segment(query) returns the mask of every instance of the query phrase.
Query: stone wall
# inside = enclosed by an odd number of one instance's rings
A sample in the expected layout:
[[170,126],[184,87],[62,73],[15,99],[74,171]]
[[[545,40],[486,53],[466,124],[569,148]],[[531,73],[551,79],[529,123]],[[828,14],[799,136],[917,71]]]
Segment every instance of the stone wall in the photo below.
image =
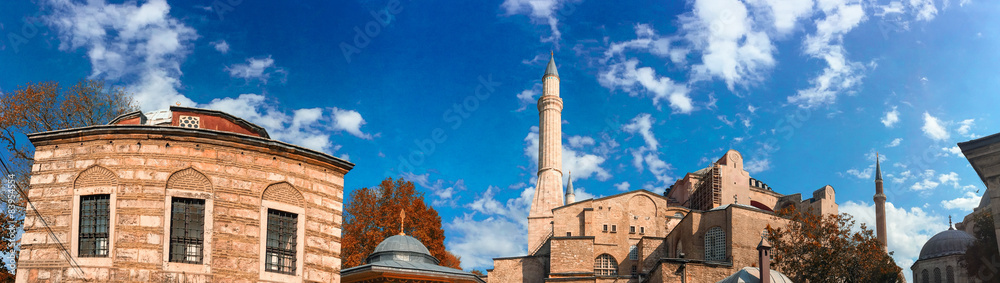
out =
[[[31,137],[36,147],[29,197],[41,218],[30,209],[25,219],[25,229],[17,272],[17,282],[129,281],[136,282],[258,282],[263,274],[261,260],[262,198],[267,187],[276,185],[286,190],[274,201],[301,208],[300,221],[304,221],[304,230],[297,242],[302,247],[297,274],[291,281],[312,282],[339,282],[343,190],[343,176],[351,167],[313,157],[316,153],[268,140],[212,131],[147,126],[130,130],[104,131],[98,134],[85,130],[72,134]],[[169,198],[175,196],[206,199],[206,232],[203,264],[184,264],[167,262]],[[77,258],[76,220],[79,195],[106,193],[111,194],[110,256],[102,258]],[[52,233],[41,222],[46,221]],[[64,249],[71,254],[69,262]]]
[[549,261],[548,257],[542,257],[527,256],[523,257],[503,258],[494,258],[494,268],[488,271],[488,282],[497,283],[515,282],[536,283],[544,282],[547,266]]

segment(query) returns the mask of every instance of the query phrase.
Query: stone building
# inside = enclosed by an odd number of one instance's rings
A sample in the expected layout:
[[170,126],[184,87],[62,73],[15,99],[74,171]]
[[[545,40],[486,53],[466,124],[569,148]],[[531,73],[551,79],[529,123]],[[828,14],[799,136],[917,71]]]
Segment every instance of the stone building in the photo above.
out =
[[219,111],[171,106],[169,110],[147,113],[135,112],[118,117],[108,124],[32,134],[28,137],[36,148],[28,195],[31,204],[25,218],[19,262],[17,266],[17,282],[129,281],[134,282],[339,282],[341,224],[344,176],[354,166],[350,162],[316,151],[270,139],[264,128]]
[[804,200],[800,194],[784,195],[776,192],[759,180],[752,178],[743,166],[743,155],[732,149],[707,167],[688,174],[676,182],[662,195],[643,190],[638,190],[601,198],[576,201],[571,181],[562,189],[561,152],[561,112],[563,104],[559,94],[559,78],[554,61],[550,59],[543,77],[543,94],[538,101],[540,124],[539,168],[535,194],[528,218],[528,255],[494,259],[494,267],[489,272],[488,281],[494,282],[680,282],[683,276],[686,282],[716,282],[758,262],[757,246],[767,226],[784,228],[788,220],[777,216],[774,210],[790,208],[824,214],[838,214],[834,189],[829,185],[814,191],[812,197]]
[[921,283],[945,282],[950,283],[963,283],[982,282],[968,275],[961,263],[968,247],[976,240],[973,236],[962,230],[957,230],[949,225],[949,229],[941,232],[932,237],[922,246],[918,259],[911,267],[914,283]]

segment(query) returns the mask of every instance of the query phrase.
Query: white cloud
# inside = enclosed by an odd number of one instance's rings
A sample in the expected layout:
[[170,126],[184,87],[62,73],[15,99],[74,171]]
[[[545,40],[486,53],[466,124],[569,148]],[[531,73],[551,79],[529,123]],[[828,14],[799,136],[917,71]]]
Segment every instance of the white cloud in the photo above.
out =
[[223,54],[227,54],[229,50],[230,47],[228,43],[224,40],[221,40],[213,42],[209,43],[212,44],[214,48],[214,49]]
[[623,56],[625,51],[630,49],[647,52],[662,58],[667,58],[676,63],[682,63],[688,50],[681,48],[671,48],[671,39],[666,37],[661,37],[652,27],[647,24],[637,24],[634,28],[637,38],[629,41],[611,43],[608,48],[604,53],[605,57],[603,62],[619,56]]
[[286,74],[283,68],[277,67],[274,64],[274,60],[269,56],[265,58],[246,58],[246,64],[236,64],[226,67],[225,69],[231,77],[244,79],[248,81],[253,80],[258,80],[266,84],[271,75],[276,73],[281,74]]
[[895,139],[889,143],[886,147],[892,148],[900,145],[903,139],[901,138],[897,138]]
[[627,191],[629,190],[630,186],[629,182],[625,181],[622,182],[617,184],[614,184],[615,189],[622,192]]
[[977,207],[981,199],[981,197],[972,192],[966,192],[963,197],[959,197],[955,199],[949,200],[945,200],[941,201],[941,205],[946,209],[953,210],[958,210],[971,212],[975,207]]
[[933,2],[933,0],[909,0],[907,4],[913,9],[916,14],[917,20],[928,21],[932,20],[936,15],[938,11]]
[[372,139],[372,135],[362,132],[360,128],[366,123],[358,111],[342,109],[334,107],[332,108],[333,116],[333,129],[338,130],[343,130],[357,137],[364,139]]
[[951,147],[945,147],[941,149],[947,153],[945,154],[952,154],[958,157],[962,157],[963,158],[965,157],[961,150],[958,146],[955,146]]
[[[731,91],[735,85],[759,81],[762,75],[760,73],[770,69],[775,63],[772,53],[775,49],[769,37],[764,31],[754,30],[754,20],[745,4],[738,0],[696,0],[692,12],[679,17],[683,37],[690,41],[694,49],[701,52],[701,63],[692,67],[694,80],[705,80],[717,77],[725,81]],[[784,25],[789,21],[784,21],[780,24]],[[791,29],[783,25],[782,29]]]
[[871,178],[873,170],[872,168],[867,168],[863,170],[853,169],[854,168],[847,170],[847,174],[854,176],[860,179],[867,179]]
[[[895,261],[903,270],[907,277],[911,275],[910,267],[919,256],[920,249],[929,238],[938,233],[947,229],[946,220],[942,216],[930,214],[919,207],[912,207],[908,210],[904,208],[896,208],[892,202],[886,202],[886,220],[887,242],[889,250],[894,252],[893,257]],[[875,205],[864,202],[857,203],[853,201],[848,201],[839,207],[840,212],[852,215],[858,223],[855,229],[862,223],[866,224],[867,228],[875,230]],[[912,278],[907,278],[908,282],[912,282]]]
[[535,84],[531,89],[527,89],[516,95],[519,102],[519,107],[516,111],[520,112],[526,110],[528,105],[536,104],[537,97],[541,93],[543,85],[541,84]]
[[630,123],[622,126],[622,130],[629,133],[642,135],[645,144],[636,149],[630,150],[633,156],[633,164],[640,171],[646,167],[663,186],[671,183],[675,180],[668,175],[668,171],[672,169],[671,165],[665,162],[660,159],[658,150],[659,144],[652,131],[652,126],[655,121],[650,114],[645,113],[641,113],[631,120]]
[[632,119],[630,123],[622,126],[623,130],[630,133],[639,133],[642,137],[647,147],[647,149],[655,151],[660,146],[652,131],[652,127],[654,120],[649,113],[642,113]]
[[145,110],[154,110],[163,108],[178,102],[184,105],[195,105],[193,101],[179,93],[181,72],[180,67],[182,61],[191,51],[191,43],[198,38],[197,32],[169,14],[170,7],[165,0],[150,0],[139,5],[135,1],[121,4],[106,4],[102,1],[89,1],[85,3],[51,0],[49,4],[53,13],[43,19],[58,34],[60,50],[69,51],[84,47],[92,65],[91,78],[126,82],[128,90]]
[[[794,30],[796,23],[800,20],[809,17],[813,10],[813,0],[763,0],[770,9],[770,15],[773,19],[773,25],[778,34],[787,34]],[[750,0],[750,4],[755,2]]]
[[265,96],[256,94],[243,94],[236,98],[219,98],[198,107],[219,110],[244,119],[265,128],[268,132],[271,138],[329,153],[335,152],[341,147],[332,143],[329,135],[326,131],[329,127],[322,117],[325,111],[320,108],[299,109],[292,112],[291,116],[269,105]]
[[586,146],[591,146],[595,145],[595,140],[592,138],[588,136],[569,136],[567,139],[569,146],[573,148],[580,148]]
[[755,158],[746,162],[744,166],[745,170],[752,174],[759,173],[770,169],[770,160],[766,158],[761,159]]
[[943,185],[951,185],[955,188],[959,188],[959,186],[960,186],[958,182],[960,179],[957,173],[955,172],[951,172],[947,174],[942,174],[938,177],[938,181]]
[[430,180],[430,173],[420,174],[418,175],[411,172],[403,172],[402,177],[406,180],[416,183],[421,187],[429,191],[436,198],[432,200],[432,205],[437,206],[455,206],[460,197],[456,195],[456,192],[461,191],[465,191],[466,187],[463,179],[453,182],[448,182],[440,179],[433,181]]
[[893,106],[891,111],[887,112],[886,111],[885,117],[881,119],[881,122],[887,127],[891,128],[900,120],[899,117],[899,113],[896,106]]
[[924,124],[922,128],[924,135],[933,140],[938,141],[944,141],[950,138],[950,135],[944,125],[942,121],[926,112],[924,114]]
[[[582,152],[570,147],[568,147],[564,144],[562,151],[562,164],[564,172],[572,172],[574,180],[585,179],[589,178],[593,176],[598,180],[603,181],[611,178],[611,174],[600,166],[605,162],[606,157],[596,155]],[[524,152],[527,157],[528,155],[537,169],[539,141],[538,127],[532,126],[530,131],[524,140],[526,144]],[[564,178],[569,177],[564,174]],[[578,150],[586,149],[583,147]],[[583,137],[578,139],[584,139]]]
[[605,87],[613,90],[619,88],[633,96],[639,96],[638,87],[639,87],[652,94],[653,105],[659,108],[664,100],[668,102],[670,106],[675,113],[691,113],[694,109],[692,100],[689,96],[690,90],[686,85],[677,83],[670,78],[657,75],[655,70],[650,67],[645,67],[637,68],[639,61],[636,59],[630,59],[624,62],[609,64],[606,69],[601,71],[598,79],[600,84]]
[[960,122],[959,123],[960,127],[955,131],[959,134],[970,138],[974,138],[975,136],[974,134],[970,135],[970,131],[972,126],[974,125],[975,119],[967,119]]
[[918,176],[922,179],[918,181],[911,186],[911,189],[915,191],[924,191],[934,189],[941,185],[950,185],[956,188],[960,187],[959,183],[960,179],[955,171],[944,174],[940,174],[935,177],[935,171],[927,169]]
[[[462,257],[462,269],[481,268],[492,266],[492,259],[498,257],[507,257],[527,254],[527,216],[535,191],[535,187],[529,187],[522,190],[518,197],[508,199],[503,203],[494,197],[501,189],[490,185],[485,192],[472,202],[464,206],[471,211],[460,217],[456,217],[444,225],[447,230],[452,231],[459,236],[455,238],[449,237],[446,244],[450,251],[456,255]],[[505,233],[496,233],[503,230]]]
[[490,268],[493,264],[493,258],[500,257],[519,256],[527,254],[526,244],[527,240],[527,229],[508,219],[495,216],[479,220],[474,219],[472,214],[465,214],[461,217],[456,217],[444,225],[446,229],[457,236],[447,238],[447,249],[457,256],[461,257],[461,268],[467,270],[477,268]]
[[123,82],[144,111],[163,109],[176,103],[186,106],[220,110],[264,127],[272,138],[332,154],[341,147],[332,143],[326,130],[331,126],[322,117],[329,112],[321,108],[293,109],[290,114],[276,109],[264,95],[252,94],[242,94],[237,97],[217,98],[206,104],[200,104],[179,93],[181,72],[180,66],[192,49],[191,43],[198,38],[197,32],[169,14],[170,6],[163,0],[149,0],[140,5],[134,1],[121,4],[106,4],[102,1],[90,1],[84,3],[54,0],[48,2],[52,9],[52,14],[43,18],[58,34],[61,50],[70,51],[84,47],[92,65],[91,78]]
[[787,98],[789,102],[797,104],[802,107],[813,107],[834,102],[839,93],[849,91],[862,82],[864,66],[857,62],[849,61],[846,57],[846,51],[843,45],[843,36],[865,20],[865,13],[859,0],[831,0],[829,1],[818,1],[817,6],[825,17],[815,21],[816,27],[816,33],[806,36],[804,43],[804,53],[814,58],[824,60],[827,66],[820,75],[810,80],[813,86],[811,88],[799,90],[796,95]]
[[573,4],[569,1],[563,0],[505,0],[501,5],[508,16],[518,14],[528,15],[535,24],[544,24],[549,26],[551,32],[551,36],[542,38],[541,42],[550,42],[555,43],[557,47],[561,37],[561,33],[558,28],[559,22],[556,11],[563,6],[569,4]]

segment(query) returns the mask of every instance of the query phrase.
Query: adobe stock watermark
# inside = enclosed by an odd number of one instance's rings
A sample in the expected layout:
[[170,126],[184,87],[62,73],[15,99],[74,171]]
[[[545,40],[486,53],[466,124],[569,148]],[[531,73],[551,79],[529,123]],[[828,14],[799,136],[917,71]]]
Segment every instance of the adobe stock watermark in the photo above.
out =
[[214,0],[210,5],[211,10],[215,12],[219,20],[225,20],[225,14],[235,11],[235,7],[236,7],[243,3],[243,0]]
[[401,155],[396,158],[399,162],[395,168],[391,168],[385,172],[385,176],[393,176],[391,169],[396,169],[398,175],[407,172],[414,172],[415,168],[423,165],[427,158],[435,153],[438,146],[448,140],[447,129],[453,131],[458,130],[471,115],[478,110],[482,102],[487,101],[501,84],[492,80],[492,73],[486,77],[480,76],[478,78],[479,83],[476,87],[473,94],[467,96],[459,102],[453,103],[452,107],[443,111],[441,118],[444,123],[451,127],[438,127],[431,130],[428,137],[414,140],[414,147],[405,156]]
[[351,63],[353,55],[358,54],[370,44],[372,40],[380,35],[384,28],[387,28],[388,26],[403,9],[399,0],[390,0],[383,9],[377,12],[373,10],[369,12],[373,19],[363,25],[363,27],[357,26],[353,27],[354,35],[353,40],[349,42],[341,42],[339,46],[347,63]]
[[19,29],[7,33],[7,39],[16,54],[20,52],[21,46],[27,44],[32,39],[38,35],[40,28],[44,27],[44,23],[40,19],[37,13],[35,17],[24,17],[20,20],[22,24]]

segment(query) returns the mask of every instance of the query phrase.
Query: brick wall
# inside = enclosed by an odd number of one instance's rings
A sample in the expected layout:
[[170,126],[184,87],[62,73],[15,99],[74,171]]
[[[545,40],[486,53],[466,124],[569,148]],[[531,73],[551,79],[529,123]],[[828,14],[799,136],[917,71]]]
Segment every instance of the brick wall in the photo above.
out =
[[[84,280],[150,282],[257,282],[260,277],[260,243],[262,198],[301,206],[304,212],[299,219],[305,222],[304,238],[297,242],[305,247],[298,279],[307,282],[339,282],[343,190],[343,175],[351,168],[301,154],[288,145],[271,146],[259,139],[250,139],[243,143],[238,138],[219,139],[195,135],[177,136],[156,133],[157,127],[149,127],[148,133],[99,134],[36,140],[36,161],[32,168],[30,198],[55,235],[51,237],[39,218],[30,210],[25,220],[25,229],[17,272],[19,282],[72,282]],[[169,220],[167,198],[172,193],[205,197],[212,204],[205,214],[211,217],[205,228],[211,231],[205,245],[205,261],[203,265],[167,263],[165,252],[169,237],[164,227]],[[58,243],[75,254],[73,207],[80,195],[103,191],[112,194],[111,236],[112,244],[107,258],[72,258],[80,265],[82,273],[71,267]],[[218,133],[205,136],[217,137]]]

